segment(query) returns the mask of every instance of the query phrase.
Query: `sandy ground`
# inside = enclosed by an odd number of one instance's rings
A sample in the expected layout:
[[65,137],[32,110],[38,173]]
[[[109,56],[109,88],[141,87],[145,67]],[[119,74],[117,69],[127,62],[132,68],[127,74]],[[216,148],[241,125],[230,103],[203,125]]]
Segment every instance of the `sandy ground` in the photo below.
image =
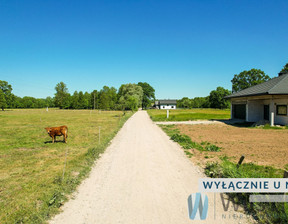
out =
[[211,193],[207,194],[209,199],[208,218],[204,221],[194,221],[189,219],[188,214],[188,210],[187,199],[190,194],[198,191],[198,179],[204,176],[200,170],[186,157],[182,149],[175,143],[169,140],[169,138],[157,125],[152,122],[145,111],[139,111],[129,119],[114,139],[106,151],[98,161],[92,170],[90,175],[79,187],[74,199],[66,203],[63,207],[63,212],[56,216],[50,223],[65,223],[90,224],[94,223],[105,224],[111,223],[139,224],[143,223],[151,224],[214,223],[247,223],[246,219],[240,217],[244,214],[238,212],[234,212],[231,205],[230,211],[224,212],[219,194]]
[[221,123],[206,125],[202,124],[194,125],[177,125],[176,127],[183,133],[191,137],[192,141],[200,143],[203,141],[209,142],[221,147],[221,152],[209,152],[201,153],[196,150],[192,150],[193,156],[192,160],[205,163],[210,159],[203,159],[204,155],[213,156],[226,155],[236,162],[238,161],[242,154],[246,156],[244,162],[252,162],[261,165],[268,165],[283,169],[286,164],[288,164],[287,158],[288,154],[288,148],[287,150],[288,140],[287,136],[288,134],[288,129],[281,129],[277,130],[273,129],[262,129],[237,127]]

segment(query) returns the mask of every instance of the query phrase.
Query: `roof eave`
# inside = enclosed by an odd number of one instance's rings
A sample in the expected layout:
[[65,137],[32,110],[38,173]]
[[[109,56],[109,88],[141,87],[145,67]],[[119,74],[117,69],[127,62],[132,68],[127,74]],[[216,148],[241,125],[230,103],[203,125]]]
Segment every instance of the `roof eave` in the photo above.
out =
[[235,96],[230,95],[223,98],[225,99],[238,98],[244,97],[248,97],[252,96],[250,97],[255,96],[268,95],[272,95],[274,94],[270,94],[267,92],[263,93],[255,94],[250,94]]

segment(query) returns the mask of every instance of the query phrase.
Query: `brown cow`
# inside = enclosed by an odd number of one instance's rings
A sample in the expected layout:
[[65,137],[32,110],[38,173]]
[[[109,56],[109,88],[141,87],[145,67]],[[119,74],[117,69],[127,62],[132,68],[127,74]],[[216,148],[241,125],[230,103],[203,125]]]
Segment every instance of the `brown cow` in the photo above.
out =
[[66,144],[67,143],[68,131],[68,127],[66,126],[62,126],[58,127],[49,127],[45,128],[49,136],[52,137],[52,143],[54,143],[54,141],[56,138],[56,136],[62,136],[63,134],[63,140]]

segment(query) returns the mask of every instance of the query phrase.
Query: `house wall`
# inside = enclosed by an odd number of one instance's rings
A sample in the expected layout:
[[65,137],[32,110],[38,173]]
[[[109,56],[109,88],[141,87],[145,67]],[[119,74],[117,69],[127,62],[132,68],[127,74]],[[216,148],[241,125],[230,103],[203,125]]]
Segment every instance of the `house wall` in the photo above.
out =
[[256,122],[264,119],[264,106],[263,101],[249,101],[247,102],[246,117],[246,121],[251,122]]
[[176,109],[176,104],[169,104],[167,105],[160,105],[160,109]]
[[[288,99],[287,95],[286,98],[282,97],[277,98],[277,96],[273,96],[273,99],[271,96],[270,99],[252,99],[252,100],[247,97],[245,102],[243,99],[236,100],[232,99],[231,102],[232,106],[234,104],[246,104],[246,121],[249,122],[256,122],[264,119],[264,105],[269,105],[269,109],[270,119],[271,122],[271,118],[273,112],[274,114],[274,124],[284,125],[288,125],[288,112],[285,117],[285,115],[277,115],[277,105],[287,105],[287,109],[288,107]],[[230,114],[233,115],[233,112]],[[232,116],[230,117],[233,118]]]
[[274,100],[274,105],[275,109],[274,107],[275,115],[273,116],[275,116],[274,120],[275,124],[286,125],[288,125],[288,117],[286,113],[286,116],[282,115],[277,115],[277,113],[276,109],[277,105],[288,105],[288,99],[277,99],[279,100]]

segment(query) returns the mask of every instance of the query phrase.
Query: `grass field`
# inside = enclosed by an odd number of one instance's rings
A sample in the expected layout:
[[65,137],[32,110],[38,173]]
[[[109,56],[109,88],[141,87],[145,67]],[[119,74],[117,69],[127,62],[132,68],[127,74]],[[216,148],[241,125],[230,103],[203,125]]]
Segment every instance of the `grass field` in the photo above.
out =
[[149,110],[147,111],[149,115],[153,121],[179,121],[200,120],[210,120],[225,119],[229,119],[230,117],[230,110],[210,109],[183,109],[169,110],[169,116],[168,120],[166,115],[167,111],[165,110],[159,110],[153,109],[155,110]]
[[[57,213],[58,209],[80,182],[87,174],[94,161],[104,150],[116,133],[124,123],[132,114],[118,111],[112,111],[62,110],[53,109],[48,112],[43,109],[37,109],[33,110],[8,110],[0,113],[0,183],[0,223],[43,223],[53,214]],[[51,144],[51,138],[44,129],[46,127],[60,126],[61,125],[68,125],[68,144],[62,142],[63,136],[57,138],[57,143]],[[99,142],[99,126],[101,130],[100,143]]]

